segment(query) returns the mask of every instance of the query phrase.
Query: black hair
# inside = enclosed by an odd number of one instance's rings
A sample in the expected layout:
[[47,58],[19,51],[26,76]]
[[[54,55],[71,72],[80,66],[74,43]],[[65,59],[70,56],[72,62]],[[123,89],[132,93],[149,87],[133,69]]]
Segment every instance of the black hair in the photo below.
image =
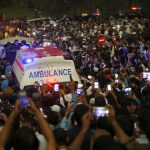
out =
[[38,150],[39,144],[39,142],[33,130],[32,130],[28,128],[25,127],[21,128],[17,130],[16,131],[13,135],[12,142],[12,147],[16,150]]
[[134,122],[130,117],[125,115],[120,115],[122,116],[118,116],[117,119],[119,124],[127,135],[131,137],[133,135],[134,131]]
[[99,117],[96,124],[96,127],[100,129],[104,129],[108,131],[113,137],[114,135],[115,134],[111,124],[107,116],[102,116],[104,117]]
[[105,97],[99,96],[95,98],[95,105],[101,107],[106,106],[106,102],[104,98]]
[[66,145],[67,143],[67,132],[65,130],[61,128],[58,128],[53,131],[55,138],[56,142],[61,146],[62,145]]
[[135,100],[134,102],[131,98],[126,97],[124,102],[125,102],[124,104],[125,106],[129,106],[133,105],[138,106],[138,104]]
[[137,78],[133,77],[130,78],[130,83],[132,84],[133,83],[138,86],[140,86],[140,82]]
[[25,122],[31,125],[31,126],[36,128],[37,130],[38,125],[37,121],[35,121],[37,120],[32,117],[27,117],[29,118],[26,118]]
[[28,118],[32,117],[32,116],[26,109],[22,109],[21,113],[19,114],[23,116],[22,117],[26,120]]
[[83,104],[78,104],[80,105],[77,105],[75,109],[74,114],[75,119],[79,126],[80,124],[81,126],[81,119],[84,114],[89,111],[89,108]]
[[59,123],[59,119],[57,113],[53,111],[49,111],[48,113],[47,111],[47,121],[51,124],[55,126],[56,125]]
[[101,136],[95,139],[93,146],[93,150],[100,150],[98,149],[107,150],[127,150],[127,148],[122,144],[113,140],[111,136],[105,135],[107,136]]
[[47,108],[51,108],[49,107],[53,105],[53,103],[52,98],[49,96],[43,96],[41,100],[42,107]]

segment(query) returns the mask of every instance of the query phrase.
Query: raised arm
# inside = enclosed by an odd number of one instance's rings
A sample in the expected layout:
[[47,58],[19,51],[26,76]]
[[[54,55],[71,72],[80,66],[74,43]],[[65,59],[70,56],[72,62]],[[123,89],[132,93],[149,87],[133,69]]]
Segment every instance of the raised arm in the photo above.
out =
[[69,150],[77,150],[81,149],[81,145],[84,139],[85,135],[87,132],[89,128],[91,120],[91,113],[89,112],[85,114],[84,114],[82,118],[82,125],[81,129],[79,133],[73,142],[69,147]]
[[48,124],[42,115],[39,110],[34,103],[30,97],[29,99],[30,107],[32,112],[36,117],[39,124],[41,130],[47,141],[48,145],[47,150],[56,150],[56,144],[54,136],[52,131]]
[[118,123],[116,119],[115,112],[115,110],[114,110],[113,106],[109,106],[109,118],[113,127],[114,131],[115,131],[116,135],[120,142],[124,144],[128,142],[130,139],[123,130]]
[[20,105],[19,101],[16,101],[16,103],[13,109],[6,122],[2,131],[0,135],[0,150],[4,149],[4,148],[6,144],[11,131],[11,128],[16,117],[20,111]]

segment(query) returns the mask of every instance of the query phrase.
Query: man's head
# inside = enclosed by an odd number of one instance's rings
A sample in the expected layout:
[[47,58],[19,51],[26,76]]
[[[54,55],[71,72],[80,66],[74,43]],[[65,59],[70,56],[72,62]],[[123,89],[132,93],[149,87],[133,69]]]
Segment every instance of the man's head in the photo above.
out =
[[56,141],[59,146],[63,146],[67,145],[67,133],[64,129],[60,128],[58,128],[53,131],[55,138]]
[[93,150],[100,150],[98,149],[107,150],[127,150],[127,148],[123,145],[118,142],[114,141],[111,136],[105,135],[107,136],[101,136],[95,139],[93,146]]
[[89,108],[83,104],[80,104],[76,106],[74,113],[75,120],[79,126],[80,124],[81,126],[81,119],[83,116],[83,115],[89,111]]
[[123,116],[118,116],[117,119],[119,124],[127,135],[130,137],[133,136],[134,128],[134,122],[129,116],[125,116],[121,115]]
[[38,150],[39,143],[34,131],[31,129],[24,127],[19,129],[13,134],[12,140],[12,144],[13,142],[12,147],[16,150]]

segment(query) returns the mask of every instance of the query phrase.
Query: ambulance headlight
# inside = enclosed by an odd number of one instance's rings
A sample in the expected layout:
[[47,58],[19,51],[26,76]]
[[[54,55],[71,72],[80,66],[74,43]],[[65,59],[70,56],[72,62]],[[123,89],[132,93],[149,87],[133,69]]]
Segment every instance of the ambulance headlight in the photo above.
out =
[[34,59],[32,58],[28,58],[23,60],[23,64],[28,64],[33,63]]

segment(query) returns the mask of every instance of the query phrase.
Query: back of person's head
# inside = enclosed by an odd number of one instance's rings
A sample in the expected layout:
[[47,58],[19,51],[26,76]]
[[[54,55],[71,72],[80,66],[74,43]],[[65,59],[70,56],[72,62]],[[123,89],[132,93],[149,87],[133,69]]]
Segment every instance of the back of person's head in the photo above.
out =
[[74,114],[75,121],[76,121],[78,125],[81,125],[81,119],[84,114],[89,111],[89,108],[83,104],[78,104],[80,105],[77,105],[75,109]]
[[99,96],[95,98],[95,105],[101,107],[106,106],[106,102],[103,96]]
[[20,42],[24,45],[26,45],[26,41],[24,40],[23,40]]
[[59,117],[57,113],[53,111],[50,111],[46,113],[47,117],[47,120],[50,124],[55,126],[56,125],[59,123]]
[[17,130],[16,131],[13,135],[12,142],[12,146],[14,149],[15,150],[38,150],[39,143],[37,138],[33,130],[32,130],[28,128],[24,127],[22,128],[21,128]]
[[133,137],[134,129],[134,121],[128,116],[127,116],[123,115],[125,116],[121,115],[123,116],[118,116],[117,119],[119,124],[127,135],[131,137],[132,135]]
[[52,100],[51,102],[51,97],[47,96],[43,96],[41,100],[42,107],[47,108],[48,108],[53,105]]
[[112,136],[114,135],[114,131],[110,122],[111,121],[109,121],[107,116],[102,116],[104,117],[99,117],[97,121],[96,126],[98,129],[104,129],[108,131]]
[[25,121],[26,119],[31,117],[32,116],[26,109],[22,109],[21,113],[20,114],[20,119],[21,121]]
[[93,144],[93,150],[100,150],[98,149],[105,150],[127,150],[127,148],[125,146],[118,142],[114,141],[112,137],[107,135],[105,136],[101,136],[95,139],[94,143]]
[[27,127],[33,129],[35,132],[38,126],[37,121],[32,117],[27,117],[23,125],[25,127]]
[[53,131],[55,138],[56,141],[59,146],[66,145],[67,143],[67,133],[64,129],[60,128],[58,128]]
[[130,80],[131,85],[134,84],[135,86],[139,86],[140,85],[140,81],[136,78],[135,77],[131,77]]
[[127,98],[126,96],[124,106],[126,106],[126,108],[127,108],[129,113],[133,113],[136,112],[138,104],[135,100],[134,102],[131,98]]

